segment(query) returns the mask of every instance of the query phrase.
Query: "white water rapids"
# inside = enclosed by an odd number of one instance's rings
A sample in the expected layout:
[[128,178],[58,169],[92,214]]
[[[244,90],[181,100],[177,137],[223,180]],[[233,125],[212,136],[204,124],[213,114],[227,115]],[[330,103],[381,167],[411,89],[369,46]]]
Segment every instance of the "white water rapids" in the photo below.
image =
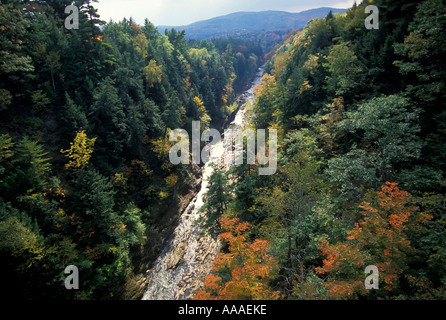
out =
[[[202,181],[200,190],[182,213],[179,219],[178,225],[166,243],[164,248],[150,270],[147,288],[141,300],[186,300],[192,298],[196,290],[201,287],[206,276],[211,272],[214,260],[220,250],[220,240],[212,238],[209,234],[201,232],[202,228],[201,223],[197,223],[204,213],[198,211],[203,205],[204,196],[208,189],[208,180],[213,171],[212,163],[223,163],[224,144],[223,140],[211,146],[210,159],[202,168]],[[241,97],[242,104],[230,125],[231,129],[240,130],[244,127],[245,111],[246,104],[254,100],[254,88],[260,81],[264,69],[259,68],[251,87]]]

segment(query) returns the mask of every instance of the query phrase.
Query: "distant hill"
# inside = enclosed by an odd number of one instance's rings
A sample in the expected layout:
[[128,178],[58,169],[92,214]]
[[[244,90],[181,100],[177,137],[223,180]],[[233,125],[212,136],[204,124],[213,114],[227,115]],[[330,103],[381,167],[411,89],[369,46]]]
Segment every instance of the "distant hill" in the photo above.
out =
[[177,30],[186,30],[186,37],[189,39],[195,39],[199,40],[217,38],[245,38],[253,40],[260,39],[263,43],[264,48],[269,46],[267,45],[268,39],[272,42],[278,41],[293,29],[303,29],[310,19],[325,17],[331,11],[334,13],[343,13],[348,9],[340,9],[325,7],[321,8],[313,9],[297,13],[293,13],[282,11],[239,12],[200,21],[184,26],[157,26],[158,30],[163,33],[165,29],[175,28]]

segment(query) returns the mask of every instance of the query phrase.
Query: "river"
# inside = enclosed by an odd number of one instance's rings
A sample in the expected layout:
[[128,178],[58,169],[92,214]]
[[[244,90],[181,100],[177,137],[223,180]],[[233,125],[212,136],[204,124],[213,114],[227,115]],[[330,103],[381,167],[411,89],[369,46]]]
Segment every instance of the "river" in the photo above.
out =
[[[183,300],[192,299],[195,291],[201,287],[206,276],[211,272],[214,260],[220,250],[220,241],[202,232],[202,226],[198,222],[204,213],[199,211],[203,204],[203,198],[208,189],[208,180],[213,171],[212,163],[223,163],[224,145],[223,140],[211,146],[209,161],[202,166],[202,173],[203,177],[200,190],[183,212],[180,217],[176,228],[170,237],[160,255],[154,263],[148,275],[148,284],[142,300]],[[238,100],[240,106],[233,121],[229,125],[230,129],[241,130],[245,124],[245,105],[255,100],[254,87],[259,83],[263,73],[263,68],[259,68],[250,88],[241,95]]]

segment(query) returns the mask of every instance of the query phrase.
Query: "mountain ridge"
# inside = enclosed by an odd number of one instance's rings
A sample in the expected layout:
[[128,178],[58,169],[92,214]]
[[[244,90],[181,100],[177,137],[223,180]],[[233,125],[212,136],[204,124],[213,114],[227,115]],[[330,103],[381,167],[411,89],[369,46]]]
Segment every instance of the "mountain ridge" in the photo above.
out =
[[206,39],[217,38],[239,33],[247,33],[259,31],[265,31],[269,32],[280,31],[290,31],[293,29],[300,29],[304,27],[308,21],[314,18],[319,18],[324,17],[331,11],[334,13],[343,13],[348,9],[343,9],[327,7],[322,7],[298,12],[291,12],[275,10],[257,11],[241,11],[219,16],[212,18],[198,21],[187,25],[177,26],[160,25],[156,27],[160,32],[164,32],[164,30],[173,28],[177,30],[186,30],[186,38],[199,40]]
[[188,25],[178,26],[172,26],[160,25],[156,27],[162,34],[167,29],[169,30],[173,28],[179,31],[185,30],[187,39],[202,40],[210,40],[216,38],[228,38],[248,40],[260,43],[264,52],[268,52],[278,43],[287,37],[290,32],[295,29],[303,29],[310,20],[316,18],[324,18],[331,10],[333,14],[346,12],[348,9],[343,9],[327,7],[321,7],[298,12],[291,12],[275,10],[259,11],[240,11],[208,19],[195,22]]

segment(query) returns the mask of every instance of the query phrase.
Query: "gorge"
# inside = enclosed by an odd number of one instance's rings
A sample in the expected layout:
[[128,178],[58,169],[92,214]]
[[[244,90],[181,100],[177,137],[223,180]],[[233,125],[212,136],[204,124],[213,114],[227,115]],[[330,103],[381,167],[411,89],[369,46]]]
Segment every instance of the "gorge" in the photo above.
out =
[[[142,300],[184,300],[192,298],[195,290],[199,289],[205,278],[212,268],[214,260],[220,249],[220,241],[206,233],[202,232],[202,226],[200,222],[204,214],[200,209],[204,203],[203,198],[208,188],[208,180],[213,171],[211,163],[223,163],[224,149],[223,140],[211,146],[209,161],[202,166],[202,180],[200,190],[182,213],[179,219],[178,224],[173,233],[168,239],[160,255],[153,265],[148,273],[149,277],[147,288],[143,296]],[[228,126],[235,131],[242,130],[245,124],[245,106],[254,100],[254,87],[259,83],[264,69],[259,68],[250,88],[242,94],[238,100],[239,106],[234,119]]]

